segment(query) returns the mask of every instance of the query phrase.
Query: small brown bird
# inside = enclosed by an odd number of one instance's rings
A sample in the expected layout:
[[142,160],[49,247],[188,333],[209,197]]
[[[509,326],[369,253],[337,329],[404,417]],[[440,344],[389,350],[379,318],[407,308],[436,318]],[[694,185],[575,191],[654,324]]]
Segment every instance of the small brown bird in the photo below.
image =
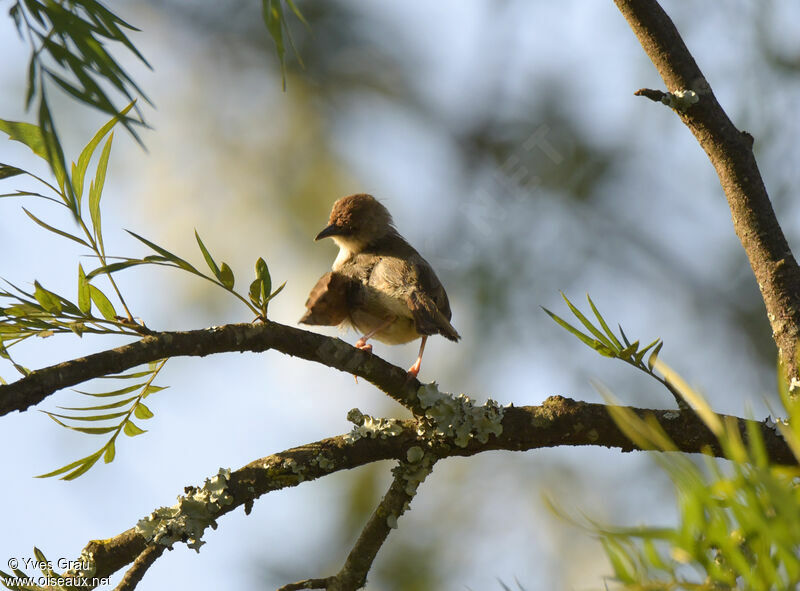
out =
[[354,347],[371,352],[372,348],[367,342],[371,337],[387,344],[403,344],[422,337],[417,360],[408,371],[410,376],[418,376],[427,336],[439,333],[454,342],[461,338],[450,322],[451,312],[446,292],[430,265],[396,230],[390,212],[370,194],[356,194],[339,199],[333,206],[328,225],[316,236],[315,241],[331,236],[340,250],[331,271],[323,276],[312,289],[306,304],[307,311],[299,323],[314,325],[339,325],[352,326],[363,334]]

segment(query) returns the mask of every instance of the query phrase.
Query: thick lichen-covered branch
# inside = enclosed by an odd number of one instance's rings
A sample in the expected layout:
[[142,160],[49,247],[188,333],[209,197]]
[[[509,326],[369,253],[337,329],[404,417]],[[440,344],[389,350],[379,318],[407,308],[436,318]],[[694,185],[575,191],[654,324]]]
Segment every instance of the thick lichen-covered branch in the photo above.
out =
[[[427,403],[427,415],[413,420],[376,419],[352,410],[348,417],[356,424],[350,433],[312,443],[257,460],[237,470],[222,470],[199,487],[188,487],[175,505],[156,509],[130,529],[110,539],[92,541],[83,550],[82,559],[94,562],[93,577],[106,577],[134,561],[149,547],[156,545],[170,547],[176,543],[186,543],[198,550],[204,541],[200,538],[227,513],[241,507],[247,512],[261,495],[340,471],[387,459],[398,460],[411,470],[403,474],[405,483],[420,483],[427,470],[416,470],[431,465],[433,460],[457,456],[469,456],[492,450],[522,451],[546,447],[592,445],[631,451],[637,449],[613,421],[606,405],[580,402],[559,396],[550,397],[541,406],[501,407],[495,403],[478,405],[464,397],[449,396],[428,384],[419,395]],[[639,417],[651,416],[682,452],[707,451],[722,456],[717,439],[692,412],[630,408]],[[760,433],[770,461],[781,464],[796,464],[795,458],[773,424],[722,416],[722,420],[734,420],[746,442],[748,423]],[[399,513],[388,512],[386,525],[392,526]]]
[[[656,0],[614,0],[664,81],[668,90],[667,101],[694,135],[715,168],[729,205],[735,230],[748,257],[765,305],[781,361],[786,369],[787,379],[793,390],[798,386],[798,339],[800,335],[800,270],[775,215],[753,153],[753,137],[736,128],[718,102],[711,88],[673,23]],[[663,100],[653,90],[645,90],[638,93],[649,98]]]

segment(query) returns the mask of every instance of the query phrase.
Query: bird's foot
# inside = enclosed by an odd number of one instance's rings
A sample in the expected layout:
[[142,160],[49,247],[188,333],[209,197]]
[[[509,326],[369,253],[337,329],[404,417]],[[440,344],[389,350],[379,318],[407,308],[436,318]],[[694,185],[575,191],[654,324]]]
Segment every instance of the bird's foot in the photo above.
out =
[[408,381],[410,381],[417,378],[421,367],[421,357],[408,369],[407,373],[407,377]]
[[373,348],[372,345],[367,343],[365,339],[360,339],[355,343],[354,347],[361,350],[371,353]]

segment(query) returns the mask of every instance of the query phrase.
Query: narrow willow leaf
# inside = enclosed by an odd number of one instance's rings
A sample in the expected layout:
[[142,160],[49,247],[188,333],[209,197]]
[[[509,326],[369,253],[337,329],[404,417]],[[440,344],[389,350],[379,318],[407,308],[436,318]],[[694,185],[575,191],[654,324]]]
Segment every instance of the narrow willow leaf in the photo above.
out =
[[100,378],[111,379],[128,379],[141,377],[146,376],[151,374],[152,372],[148,370],[143,371],[126,374],[111,374],[103,376],[100,376]]
[[93,154],[96,148],[105,135],[129,112],[136,102],[132,101],[126,107],[100,128],[91,140],[83,149],[73,170],[73,183],[79,201],[82,195],[84,179],[87,168]]
[[300,11],[295,4],[293,0],[286,0],[287,5],[288,5],[294,14],[306,27],[310,27],[308,22]]
[[116,402],[103,405],[93,406],[71,407],[67,407],[59,406],[58,408],[65,410],[76,411],[99,410],[104,410],[121,407],[137,399],[140,395],[136,395]]
[[663,341],[658,344],[649,357],[647,363],[648,369],[652,371],[656,362],[657,362],[658,356],[663,345]]
[[602,544],[614,571],[614,576],[623,583],[631,585],[635,583],[636,579],[636,569],[632,558],[622,545],[617,541],[607,537],[602,540]]
[[90,284],[91,299],[104,318],[108,320],[114,320],[117,315],[115,309],[110,301],[100,289],[95,286]]
[[123,411],[114,413],[108,413],[97,415],[90,415],[86,416],[80,415],[68,415],[44,411],[48,416],[77,421],[85,421],[90,422],[108,420],[127,415],[127,411]]
[[622,327],[619,323],[618,326],[621,335],[626,346],[630,346],[630,343],[622,328]]
[[51,232],[76,242],[88,248],[90,248],[89,244],[81,238],[64,231],[58,229],[42,221],[25,208],[23,206],[23,210],[35,223]]
[[82,465],[66,475],[61,478],[64,480],[73,480],[77,478],[86,472],[97,462],[100,457],[102,449],[101,451],[96,452],[90,456],[89,455]]
[[678,392],[710,430],[719,438],[723,437],[724,429],[721,419],[711,408],[707,401],[697,392],[690,387],[680,375],[664,363],[658,360],[654,364],[654,368],[662,374],[665,378]]
[[637,365],[641,365],[642,360],[645,354],[654,346],[661,340],[657,339],[636,353],[634,360]]
[[41,550],[34,545],[33,552],[35,557],[38,563],[37,567],[41,570],[42,574],[48,577],[52,577],[56,575],[49,565],[53,563],[48,560]]
[[[144,384],[140,383],[130,386],[109,392],[101,393],[94,393],[77,390],[74,391],[84,395],[96,397],[108,397],[126,394],[141,388]],[[105,377],[112,377],[116,379],[120,377],[140,377],[146,375],[150,375],[151,372],[141,372],[140,374],[128,376],[102,376]]]
[[46,155],[45,159],[49,164],[60,188],[65,203],[73,213],[76,218],[81,216],[71,183],[67,182],[68,178],[66,165],[63,150],[57,136],[53,119],[47,102],[45,93],[43,88],[40,95],[39,115],[38,119]]
[[35,298],[46,312],[53,314],[61,313],[62,307],[60,299],[53,293],[45,289],[36,280],[34,284],[35,288],[34,295]]
[[612,341],[618,350],[624,349],[622,345],[599,312],[591,298],[587,293],[587,299],[593,312],[597,318],[601,326],[607,335]]
[[221,266],[219,279],[226,289],[231,290],[233,289],[235,282],[234,275],[232,270],[224,261]]
[[115,456],[115,442],[112,438],[105,447],[105,451],[103,457],[106,464],[110,463],[114,460]]
[[285,48],[282,29],[284,18],[281,4],[281,0],[262,0],[262,16],[267,29],[275,44],[278,57],[281,69],[283,87],[284,91],[286,87]]
[[221,275],[220,270],[218,266],[200,238],[199,234],[195,228],[195,234],[196,240],[207,264],[216,278],[221,280]]
[[143,399],[151,394],[169,388],[166,386],[159,386],[151,384],[145,387],[142,395]]
[[279,286],[274,292],[269,295],[268,300],[268,301],[274,299],[284,288],[286,284],[286,282],[285,282]]
[[153,417],[154,415],[146,405],[140,402],[136,406],[134,410],[134,414],[137,418],[145,420]]
[[129,420],[125,422],[123,430],[126,435],[132,437],[139,435],[146,432],[146,430],[144,430],[135,425],[136,424]]
[[111,274],[118,271],[138,265],[149,264],[153,264],[153,261],[149,260],[145,259],[133,259],[112,263],[97,268],[93,270],[86,276],[90,280],[101,274]]
[[47,160],[48,154],[42,130],[36,125],[30,123],[11,121],[0,119],[0,130],[6,133],[9,137],[9,139],[23,143],[38,156]]
[[78,306],[80,310],[84,315],[89,316],[91,313],[91,293],[90,286],[81,264],[79,264],[78,287]]
[[613,351],[617,350],[612,342],[583,315],[577,307],[573,305],[564,293],[560,293],[571,311],[591,334],[607,348]]
[[593,349],[597,350],[598,346],[602,344],[583,333],[558,316],[547,309],[543,307],[541,308],[557,323],[584,343]]
[[0,179],[10,178],[11,177],[24,174],[28,174],[24,170],[8,165],[0,163]]
[[203,277],[206,277],[189,263],[183,259],[180,258],[163,248],[131,231],[127,230],[127,232],[146,245],[178,266],[190,272]]
[[112,143],[114,135],[112,132],[104,146],[98,164],[96,174],[94,180],[90,183],[89,200],[89,209],[93,227],[94,233],[100,247],[100,251],[104,252],[101,223],[100,200],[102,195]]
[[118,430],[118,426],[98,427],[81,427],[69,425],[55,417],[62,415],[55,415],[52,413],[45,411],[41,411],[48,415],[51,419],[61,426],[65,428],[87,434],[96,435],[106,434]]

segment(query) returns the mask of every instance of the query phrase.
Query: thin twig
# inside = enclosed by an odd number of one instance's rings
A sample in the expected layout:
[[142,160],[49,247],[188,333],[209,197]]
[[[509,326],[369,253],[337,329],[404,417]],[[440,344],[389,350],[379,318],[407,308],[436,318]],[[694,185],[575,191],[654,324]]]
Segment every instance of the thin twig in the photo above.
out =
[[166,547],[162,545],[155,544],[148,546],[140,553],[115,589],[114,591],[133,591],[141,580],[148,569],[163,553]]

